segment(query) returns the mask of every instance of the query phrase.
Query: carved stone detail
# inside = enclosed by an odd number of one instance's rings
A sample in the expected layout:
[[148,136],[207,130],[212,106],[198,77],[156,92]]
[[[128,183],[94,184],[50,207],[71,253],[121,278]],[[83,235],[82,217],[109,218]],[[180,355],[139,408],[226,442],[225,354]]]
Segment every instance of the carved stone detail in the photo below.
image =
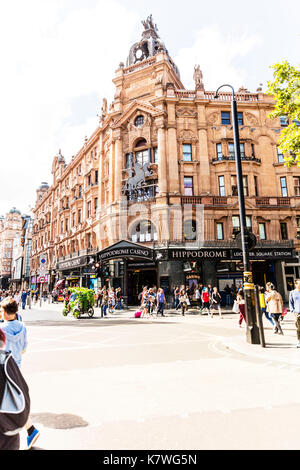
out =
[[178,139],[180,142],[186,141],[185,142],[189,141],[190,142],[196,142],[198,141],[197,136],[196,138],[194,134],[191,130],[187,129],[183,129],[179,134]]
[[214,112],[210,114],[207,119],[208,124],[212,125],[214,124],[218,124],[219,122],[219,114],[218,112]]
[[246,121],[250,123],[250,125],[255,126],[259,125],[259,123],[257,117],[251,113],[247,112],[245,113]]
[[196,118],[197,116],[197,112],[193,109],[189,107],[179,107],[181,108],[177,108],[176,112],[176,116],[179,117],[187,117]]

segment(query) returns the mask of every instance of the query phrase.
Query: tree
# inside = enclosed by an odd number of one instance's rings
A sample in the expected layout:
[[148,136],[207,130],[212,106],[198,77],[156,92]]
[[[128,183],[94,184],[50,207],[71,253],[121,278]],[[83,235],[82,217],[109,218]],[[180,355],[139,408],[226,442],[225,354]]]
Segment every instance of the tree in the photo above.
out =
[[288,125],[282,130],[279,142],[279,148],[282,152],[288,154],[285,158],[286,165],[289,166],[295,164],[300,167],[300,69],[293,66],[286,60],[281,63],[276,63],[271,67],[274,71],[273,76],[274,80],[268,82],[268,87],[267,94],[272,95],[275,100],[275,109],[268,117],[272,119],[285,116]]

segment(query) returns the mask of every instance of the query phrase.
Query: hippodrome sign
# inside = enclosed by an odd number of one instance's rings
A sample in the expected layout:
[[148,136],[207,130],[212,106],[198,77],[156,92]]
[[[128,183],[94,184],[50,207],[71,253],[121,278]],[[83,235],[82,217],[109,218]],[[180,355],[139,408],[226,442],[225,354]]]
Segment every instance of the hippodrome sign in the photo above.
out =
[[103,261],[111,259],[122,258],[140,258],[144,259],[153,260],[153,251],[152,249],[135,244],[124,241],[116,244],[104,250],[98,254],[99,261]]

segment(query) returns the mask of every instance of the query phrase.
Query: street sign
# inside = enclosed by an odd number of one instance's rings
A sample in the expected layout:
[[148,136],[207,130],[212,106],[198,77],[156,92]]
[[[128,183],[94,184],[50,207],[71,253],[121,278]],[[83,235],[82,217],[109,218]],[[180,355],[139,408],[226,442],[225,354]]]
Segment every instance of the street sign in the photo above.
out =
[[[245,232],[245,239],[246,245],[248,250],[251,250],[256,246],[257,242],[256,236],[248,229],[246,229]],[[237,245],[241,250],[242,248],[242,243],[241,236],[241,232],[239,232],[236,236],[236,241]]]
[[45,283],[45,277],[40,277],[40,279],[39,279],[41,284]]

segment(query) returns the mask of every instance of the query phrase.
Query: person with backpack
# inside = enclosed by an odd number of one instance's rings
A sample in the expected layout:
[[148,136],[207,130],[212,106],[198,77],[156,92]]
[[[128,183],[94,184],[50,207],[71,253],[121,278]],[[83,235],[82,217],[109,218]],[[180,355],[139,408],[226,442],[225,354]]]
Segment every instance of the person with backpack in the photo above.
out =
[[13,359],[12,354],[5,351],[6,337],[4,331],[0,328],[0,450],[16,451],[20,450],[20,431],[24,426],[28,419],[30,410],[30,399],[28,386],[19,368]]
[[297,337],[298,341],[297,348],[300,348],[300,279],[296,279],[295,282],[295,289],[290,292],[289,301],[289,303],[290,311],[294,314],[296,322],[295,324],[297,333]]
[[202,315],[204,312],[205,309],[207,313],[208,316],[209,314],[210,301],[210,297],[207,286],[206,288],[205,286],[202,291],[202,295],[201,300],[202,298]]
[[212,292],[211,299],[210,311],[211,313],[211,318],[213,318],[214,312],[217,311],[219,312],[219,317],[222,318],[221,301],[221,296],[219,292],[218,291],[217,287],[214,287]]
[[[1,302],[1,308],[3,312],[4,322],[2,329],[4,331],[6,338],[5,351],[11,352],[13,358],[20,369],[21,366],[22,354],[26,351],[27,345],[27,330],[25,324],[21,321],[17,319],[18,315],[18,303],[12,298],[9,297]],[[38,430],[34,427],[29,419],[25,427],[27,431],[27,449],[31,448],[38,438],[40,434]]]

